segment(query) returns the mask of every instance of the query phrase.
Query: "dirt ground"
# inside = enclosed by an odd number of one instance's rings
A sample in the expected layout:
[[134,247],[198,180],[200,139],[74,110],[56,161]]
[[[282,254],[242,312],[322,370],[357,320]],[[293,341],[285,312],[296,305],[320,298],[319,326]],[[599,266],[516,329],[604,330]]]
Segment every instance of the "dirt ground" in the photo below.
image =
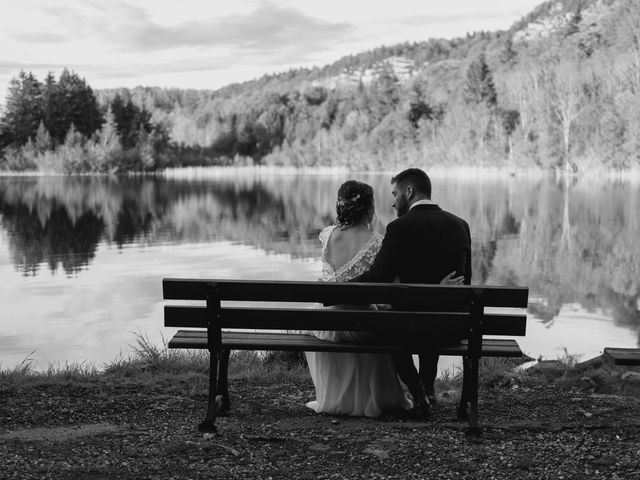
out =
[[205,436],[196,429],[205,412],[204,378],[173,378],[169,376],[154,381],[134,378],[114,383],[107,377],[84,382],[72,381],[16,386],[0,386],[0,479],[149,479],[254,478],[337,479],[356,478],[379,479],[640,479],[640,401],[635,395],[598,393],[591,386],[527,385],[510,383],[481,391],[482,438],[476,442],[465,440],[465,424],[454,421],[456,392],[441,396],[432,421],[416,422],[390,416],[377,419],[334,417],[315,413],[303,405],[313,398],[313,387],[307,379],[269,380],[232,380],[232,413],[218,419],[218,434]]

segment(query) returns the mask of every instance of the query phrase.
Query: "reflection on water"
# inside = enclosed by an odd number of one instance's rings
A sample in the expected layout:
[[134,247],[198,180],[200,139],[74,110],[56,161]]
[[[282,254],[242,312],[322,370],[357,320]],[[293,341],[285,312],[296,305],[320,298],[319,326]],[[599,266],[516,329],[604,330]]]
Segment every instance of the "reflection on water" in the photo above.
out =
[[[202,180],[175,180],[145,177],[124,178],[56,177],[0,179],[0,296],[1,305],[0,361],[5,366],[15,364],[35,349],[34,357],[45,366],[49,361],[87,360],[99,362],[113,359],[121,351],[127,353],[136,328],[158,337],[162,326],[160,280],[165,276],[298,279],[313,280],[319,276],[317,233],[334,218],[335,192],[345,177],[280,175],[262,178],[242,177]],[[531,355],[557,356],[565,346],[570,353],[594,355],[604,346],[636,346],[640,329],[640,249],[639,186],[627,183],[601,183],[585,180],[559,181],[551,180],[434,178],[434,201],[469,221],[473,240],[473,284],[529,285],[531,294],[529,335],[521,342]],[[354,175],[375,186],[379,229],[393,219],[387,175]]]

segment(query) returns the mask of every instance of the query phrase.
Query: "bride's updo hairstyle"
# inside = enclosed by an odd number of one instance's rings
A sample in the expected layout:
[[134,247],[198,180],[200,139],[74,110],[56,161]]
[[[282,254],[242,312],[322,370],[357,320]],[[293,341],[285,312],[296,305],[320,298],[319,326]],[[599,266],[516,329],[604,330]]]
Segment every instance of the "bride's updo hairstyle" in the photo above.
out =
[[349,180],[342,184],[338,191],[338,196],[336,206],[337,215],[336,220],[337,225],[341,228],[347,228],[366,220],[367,215],[374,204],[374,192],[372,187],[365,183],[353,180]]

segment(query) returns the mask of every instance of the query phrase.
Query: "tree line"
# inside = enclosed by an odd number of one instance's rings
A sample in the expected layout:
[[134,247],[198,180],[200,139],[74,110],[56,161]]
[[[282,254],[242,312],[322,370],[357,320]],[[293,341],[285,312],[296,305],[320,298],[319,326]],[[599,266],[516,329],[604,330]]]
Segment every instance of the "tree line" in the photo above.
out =
[[[72,138],[82,134],[92,172],[131,169],[147,170],[165,166],[198,165],[232,165],[337,166],[372,170],[414,164],[429,166],[485,165],[570,170],[639,168],[640,162],[640,6],[633,0],[567,0],[543,3],[509,31],[479,32],[451,40],[438,39],[383,47],[344,58],[326,67],[293,70],[212,91],[147,88],[96,91],[97,107],[87,107],[85,119],[57,121],[40,112],[17,123],[9,113],[15,108],[10,100],[0,123],[3,168],[16,168],[13,164],[24,165],[18,152],[38,150],[38,132],[41,122],[58,149],[65,145],[71,123],[74,127]],[[533,21],[554,25],[542,38],[523,38],[521,32]],[[29,74],[22,74],[10,88],[9,99],[40,97],[44,106],[46,94],[14,95],[16,86],[27,92]],[[408,76],[403,78],[392,65],[395,56],[410,61]],[[133,123],[122,122],[117,102],[135,112]],[[120,141],[116,162],[104,152],[114,140]],[[39,88],[42,93],[47,88],[48,79]],[[86,98],[81,105],[92,105]]]

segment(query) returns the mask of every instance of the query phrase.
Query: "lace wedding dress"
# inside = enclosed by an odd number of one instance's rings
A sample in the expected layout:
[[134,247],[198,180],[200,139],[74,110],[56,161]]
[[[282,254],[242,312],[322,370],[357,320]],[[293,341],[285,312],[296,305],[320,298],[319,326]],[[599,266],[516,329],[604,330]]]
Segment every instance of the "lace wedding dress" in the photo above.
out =
[[[412,408],[412,404],[403,391],[398,380],[391,355],[346,353],[307,352],[306,356],[310,372],[316,391],[316,399],[306,405],[317,412],[357,416],[375,417],[386,411]],[[333,282],[344,282],[356,277],[367,270],[373,262],[382,242],[382,236],[375,232],[352,259],[336,270],[327,262],[326,253],[328,240],[336,226],[329,226],[322,231],[319,237],[322,244],[321,260],[322,264],[322,281]],[[335,342],[364,340],[368,337],[367,333],[343,331],[313,331],[305,332],[323,340]]]

